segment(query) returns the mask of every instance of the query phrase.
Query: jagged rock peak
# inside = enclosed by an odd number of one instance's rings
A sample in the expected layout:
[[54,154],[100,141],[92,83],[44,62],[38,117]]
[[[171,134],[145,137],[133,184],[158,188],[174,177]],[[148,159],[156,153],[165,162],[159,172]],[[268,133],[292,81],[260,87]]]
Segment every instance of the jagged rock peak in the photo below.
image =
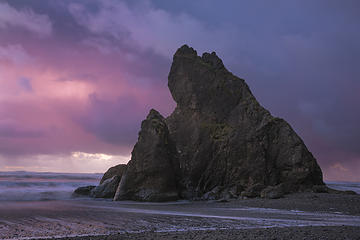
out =
[[221,59],[217,56],[215,52],[209,53],[205,53],[200,57],[196,55],[196,51],[184,44],[175,54],[169,75],[168,87],[178,107],[182,109],[189,109],[193,111],[201,112],[202,114],[211,115],[219,119],[225,118],[239,104],[241,100],[245,101],[251,98],[255,100],[244,80],[235,76],[225,68]]
[[178,56],[190,56],[197,57],[197,51],[185,44],[186,45],[181,46],[176,52],[174,55],[174,58]]
[[184,45],[178,49],[174,55],[174,58],[179,57],[195,58],[196,59],[201,60],[205,63],[209,64],[211,66],[216,69],[219,69],[224,68],[224,65],[222,61],[217,55],[214,51],[210,53],[206,52],[203,53],[201,57],[197,55],[197,51],[185,44],[186,45]]
[[146,119],[148,120],[151,119],[161,119],[161,120],[165,118],[159,113],[159,112],[154,109],[151,109],[148,114]]

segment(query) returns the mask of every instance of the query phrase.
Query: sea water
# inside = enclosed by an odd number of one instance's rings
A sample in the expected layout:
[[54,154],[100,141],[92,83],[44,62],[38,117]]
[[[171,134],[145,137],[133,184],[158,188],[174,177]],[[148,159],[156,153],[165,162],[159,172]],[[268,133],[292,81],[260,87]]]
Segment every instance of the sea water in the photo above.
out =
[[[62,200],[71,199],[73,191],[78,187],[92,185],[98,185],[98,184],[103,174],[97,173],[90,174],[80,173],[61,173],[39,172],[34,172],[16,171],[14,172],[0,172],[0,201],[31,201],[54,200]],[[360,183],[350,182],[325,182],[329,187],[340,190],[351,190],[360,194]]]
[[349,190],[354,191],[359,194],[360,194],[360,183],[358,182],[341,182],[329,181],[325,183],[327,184],[327,186],[334,189],[339,190],[345,191]]
[[74,190],[78,187],[92,185],[98,185],[98,184],[103,174],[65,173],[35,172],[16,171],[14,172],[0,172],[0,201],[32,201],[55,200],[63,200],[70,199]]

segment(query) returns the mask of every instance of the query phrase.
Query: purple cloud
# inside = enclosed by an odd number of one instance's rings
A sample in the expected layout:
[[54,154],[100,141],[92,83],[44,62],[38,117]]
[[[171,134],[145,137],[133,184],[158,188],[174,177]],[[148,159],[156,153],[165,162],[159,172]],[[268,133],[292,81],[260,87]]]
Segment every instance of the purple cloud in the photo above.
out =
[[13,7],[6,3],[0,3],[0,28],[4,28],[19,27],[27,30],[40,36],[49,36],[52,32],[52,24],[47,15],[35,13],[32,9],[28,7],[21,9],[17,9]]

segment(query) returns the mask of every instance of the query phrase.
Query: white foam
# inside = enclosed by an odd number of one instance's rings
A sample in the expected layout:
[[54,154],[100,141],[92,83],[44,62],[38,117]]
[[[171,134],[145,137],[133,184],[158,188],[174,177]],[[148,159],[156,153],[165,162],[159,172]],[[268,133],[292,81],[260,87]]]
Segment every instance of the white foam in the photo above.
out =
[[[197,213],[191,212],[193,213],[186,212],[143,209],[122,207],[104,206],[87,206],[87,207],[100,209],[107,209],[118,212],[136,213],[156,215],[165,215],[176,216],[195,217],[208,218],[223,219],[227,219],[240,221],[258,225],[275,226],[281,227],[288,226],[335,226],[339,225],[360,226],[360,216],[356,216],[348,215],[327,213],[305,212],[297,212],[285,210],[260,208],[229,208],[231,209],[221,208],[222,210],[230,210],[232,211],[237,210],[262,213],[266,212],[274,214],[291,215],[296,215],[298,219],[284,219],[267,217],[269,218],[257,217],[247,217],[227,215],[220,215]],[[220,208],[206,208],[209,210],[215,210]],[[302,215],[302,219],[298,218]]]

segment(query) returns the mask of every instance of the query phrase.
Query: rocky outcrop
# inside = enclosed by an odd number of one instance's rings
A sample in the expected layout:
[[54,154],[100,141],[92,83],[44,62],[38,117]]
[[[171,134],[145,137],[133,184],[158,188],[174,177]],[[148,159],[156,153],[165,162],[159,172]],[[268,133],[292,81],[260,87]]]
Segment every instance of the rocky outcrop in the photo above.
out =
[[142,122],[138,140],[132,152],[132,157],[128,164],[127,170],[123,176],[120,183],[114,199],[119,200],[159,201],[166,201],[175,200],[179,198],[177,183],[177,172],[179,172],[179,165],[176,156],[176,148],[169,136],[169,133],[164,118],[156,111],[152,109],[146,119]]
[[120,164],[115,166],[108,169],[104,174],[98,186],[91,186],[81,187],[77,188],[74,192],[75,197],[80,195],[85,196],[87,196],[97,198],[114,198],[117,188],[124,173],[128,165],[124,164]]
[[288,191],[296,191],[316,185],[323,185],[321,170],[316,161],[303,142],[287,122],[282,119],[274,117],[258,103],[244,80],[235,76],[226,69],[221,60],[214,52],[210,54],[206,53],[199,57],[194,49],[184,46],[175,53],[169,76],[169,89],[178,106],[166,120],[171,138],[176,144],[181,171],[181,183],[182,188],[181,197],[186,198],[197,198],[219,186],[229,188],[236,186],[252,196],[259,196],[262,190],[267,186],[275,186],[284,183],[293,187]]
[[102,183],[91,190],[90,196],[96,198],[114,198],[116,191],[121,179],[121,176],[115,175],[111,178],[107,179]]
[[119,176],[121,180],[121,177],[125,171],[127,166],[126,164],[120,164],[118,165],[117,165],[108,169],[104,174],[101,180],[100,181],[100,185],[106,180],[111,178],[115,176]]
[[258,103],[244,80],[235,76],[225,68],[221,59],[214,53],[205,53],[200,57],[194,49],[184,45],[175,53],[169,76],[168,86],[177,106],[173,113],[165,120],[156,110],[151,110],[146,120],[142,122],[138,140],[133,150],[131,160],[121,180],[114,199],[119,200],[127,199],[145,201],[161,201],[179,199],[222,199],[242,197],[256,197],[277,198],[287,193],[312,189],[313,185],[323,186],[322,173],[315,159],[300,138],[285,120],[274,117]]

